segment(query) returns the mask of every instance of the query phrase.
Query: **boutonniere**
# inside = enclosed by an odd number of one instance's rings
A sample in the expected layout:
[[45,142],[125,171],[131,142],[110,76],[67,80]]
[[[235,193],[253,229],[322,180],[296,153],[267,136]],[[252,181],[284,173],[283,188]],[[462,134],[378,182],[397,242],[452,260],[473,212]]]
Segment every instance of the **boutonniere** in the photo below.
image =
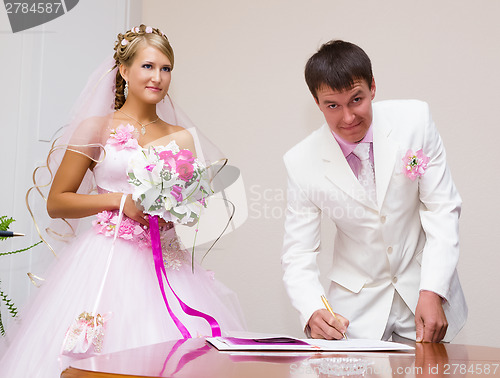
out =
[[403,170],[405,175],[413,181],[418,177],[423,176],[427,168],[427,164],[429,161],[429,156],[424,155],[422,148],[415,153],[410,149],[403,158],[404,168]]

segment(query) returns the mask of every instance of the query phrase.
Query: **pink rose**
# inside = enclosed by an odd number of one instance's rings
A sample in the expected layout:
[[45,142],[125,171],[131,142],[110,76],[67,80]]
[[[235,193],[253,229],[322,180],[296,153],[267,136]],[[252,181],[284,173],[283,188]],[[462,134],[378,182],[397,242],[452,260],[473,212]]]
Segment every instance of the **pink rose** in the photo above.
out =
[[194,163],[194,159],[193,155],[191,151],[187,149],[181,149],[175,156],[177,161],[184,161],[188,162],[192,164]]
[[164,165],[168,167],[171,171],[174,171],[176,168],[176,161],[175,157],[172,152],[173,151],[168,150],[167,151],[163,151],[158,154],[160,159],[164,161]]
[[188,181],[193,177],[194,169],[193,165],[190,163],[186,161],[180,161],[182,162],[177,162],[176,170],[178,174],[180,179],[187,182]]

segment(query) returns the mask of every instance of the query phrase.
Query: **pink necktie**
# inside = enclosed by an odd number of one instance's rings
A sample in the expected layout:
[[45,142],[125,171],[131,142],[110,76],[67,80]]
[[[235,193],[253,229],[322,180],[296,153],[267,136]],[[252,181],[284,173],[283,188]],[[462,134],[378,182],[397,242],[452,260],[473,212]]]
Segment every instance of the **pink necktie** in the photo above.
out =
[[376,203],[376,192],[374,170],[370,160],[370,143],[359,143],[356,147],[353,152],[360,160],[361,164],[361,167],[358,173],[358,180],[365,190],[368,195],[369,199]]

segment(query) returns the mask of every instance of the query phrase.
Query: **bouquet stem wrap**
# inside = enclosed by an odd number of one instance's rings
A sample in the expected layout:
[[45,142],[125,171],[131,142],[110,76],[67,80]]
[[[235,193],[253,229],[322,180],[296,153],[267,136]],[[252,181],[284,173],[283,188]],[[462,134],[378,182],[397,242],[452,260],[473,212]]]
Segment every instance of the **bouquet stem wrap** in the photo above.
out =
[[214,317],[194,309],[185,304],[178,296],[170,285],[163,262],[162,251],[159,229],[158,216],[154,215],[149,215],[149,220],[151,239],[152,250],[154,259],[155,269],[161,293],[170,316],[181,333],[184,339],[190,338],[192,337],[188,330],[176,316],[173,312],[168,302],[165,292],[162,275],[164,276],[168,286],[180,305],[182,309],[187,315],[200,317],[206,320],[210,326],[212,331],[212,337],[216,337],[221,336],[220,326]]

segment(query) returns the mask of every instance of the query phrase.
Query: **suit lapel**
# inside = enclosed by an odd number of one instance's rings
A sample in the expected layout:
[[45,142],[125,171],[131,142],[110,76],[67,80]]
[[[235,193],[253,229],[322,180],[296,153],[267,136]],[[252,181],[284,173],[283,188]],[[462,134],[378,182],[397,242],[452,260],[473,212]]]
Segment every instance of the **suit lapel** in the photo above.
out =
[[392,127],[388,126],[389,122],[384,122],[377,113],[374,107],[373,130],[373,142],[374,164],[376,185],[377,201],[380,210],[382,207],[393,172],[397,157],[398,145],[389,137],[392,131]]
[[324,163],[325,173],[326,177],[333,183],[348,195],[366,206],[375,210],[378,210],[374,203],[368,199],[363,188],[352,171],[344,156],[340,147],[333,136],[327,124],[322,127],[320,134],[321,152]]

